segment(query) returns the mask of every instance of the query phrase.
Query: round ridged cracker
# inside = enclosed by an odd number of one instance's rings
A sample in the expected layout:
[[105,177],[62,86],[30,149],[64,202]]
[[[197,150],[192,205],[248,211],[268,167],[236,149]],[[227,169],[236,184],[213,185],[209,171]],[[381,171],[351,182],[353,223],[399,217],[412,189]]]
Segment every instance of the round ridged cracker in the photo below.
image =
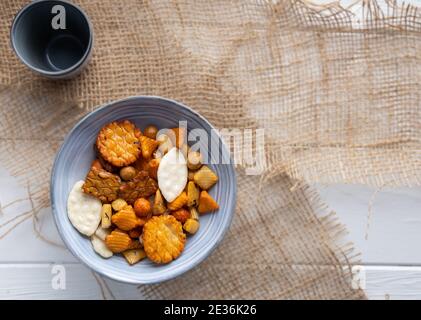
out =
[[101,210],[102,206],[101,201],[90,195],[86,194],[82,191],[82,186],[84,183],[84,181],[77,181],[74,185],[68,197],[67,206],[67,211],[69,219],[73,226],[81,233],[85,235],[90,236],[94,234],[100,222],[101,218]]
[[127,120],[122,121],[115,121],[108,124],[101,129],[97,137],[96,145],[101,156],[107,161],[113,165],[119,167],[126,166],[136,161],[139,157],[141,150],[139,138],[141,134],[139,129],[131,122]]
[[158,180],[158,185],[162,195],[169,202],[171,202],[179,196],[186,186],[188,173],[187,164],[186,160],[182,153],[176,148],[172,148],[161,160],[159,165],[157,174]]
[[159,216],[155,216],[148,220],[144,226],[142,238],[145,252],[149,259],[156,263],[168,263],[177,258],[184,249],[186,238],[182,228],[182,224],[171,215],[161,215]]

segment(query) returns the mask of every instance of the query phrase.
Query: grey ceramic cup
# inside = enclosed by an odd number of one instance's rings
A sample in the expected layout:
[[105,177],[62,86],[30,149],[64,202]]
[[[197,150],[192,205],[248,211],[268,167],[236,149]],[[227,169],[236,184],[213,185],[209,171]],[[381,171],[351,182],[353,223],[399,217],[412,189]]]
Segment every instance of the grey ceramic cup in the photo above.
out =
[[69,2],[60,0],[38,0],[28,4],[19,11],[14,20],[11,29],[11,44],[14,51],[21,61],[33,71],[43,76],[53,79],[66,79],[71,78],[79,74],[88,63],[91,56],[93,44],[93,29],[88,17],[79,7]]

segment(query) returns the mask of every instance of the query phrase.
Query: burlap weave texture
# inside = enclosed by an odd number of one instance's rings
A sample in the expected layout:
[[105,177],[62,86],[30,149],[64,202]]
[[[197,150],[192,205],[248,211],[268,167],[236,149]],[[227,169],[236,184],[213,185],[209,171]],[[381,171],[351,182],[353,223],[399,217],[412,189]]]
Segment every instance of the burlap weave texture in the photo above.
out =
[[[233,225],[227,237],[215,253],[198,268],[175,280],[159,285],[139,288],[150,298],[361,298],[363,293],[351,287],[350,265],[355,262],[351,246],[340,242],[341,227],[332,214],[320,219],[327,211],[307,183],[362,183],[376,186],[419,185],[421,180],[421,113],[419,93],[421,64],[420,16],[414,7],[399,8],[389,3],[390,16],[383,16],[375,1],[364,1],[364,19],[356,26],[351,12],[337,6],[319,7],[300,1],[133,1],[76,1],[91,17],[95,32],[95,48],[92,62],[81,76],[71,81],[53,82],[31,74],[14,56],[9,46],[9,28],[14,15],[25,2],[21,1],[3,1],[0,5],[0,71],[1,96],[0,159],[12,173],[31,185],[38,207],[48,206],[48,179],[53,157],[64,135],[81,115],[102,103],[137,94],[159,95],[181,101],[201,113],[219,128],[264,129],[267,168],[263,176],[247,176],[239,165],[239,203]],[[24,151],[16,146],[22,142],[26,144]]]

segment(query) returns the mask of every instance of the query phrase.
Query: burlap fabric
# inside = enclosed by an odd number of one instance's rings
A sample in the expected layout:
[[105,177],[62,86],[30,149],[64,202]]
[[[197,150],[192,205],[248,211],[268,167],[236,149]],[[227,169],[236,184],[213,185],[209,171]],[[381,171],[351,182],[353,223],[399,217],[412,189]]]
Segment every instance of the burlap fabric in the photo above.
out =
[[77,2],[91,16],[95,32],[94,56],[89,68],[78,78],[70,81],[54,82],[34,76],[15,58],[9,46],[9,30],[12,18],[25,1],[1,1],[0,6],[0,76],[1,94],[0,161],[30,188],[35,210],[48,206],[49,171],[56,151],[64,136],[80,116],[99,105],[112,100],[138,94],[160,95],[178,100],[194,108],[219,128],[264,129],[265,141],[266,169],[261,176],[247,176],[240,164],[238,171],[238,204],[232,228],[219,248],[200,266],[181,277],[159,285],[138,287],[147,298],[350,298],[364,298],[363,291],[352,289],[350,266],[357,261],[352,246],[341,241],[343,228],[308,186],[310,182],[333,183],[363,183],[375,186],[419,185],[421,180],[420,163],[421,159],[420,90],[421,58],[420,15],[414,7],[399,8],[393,3],[387,3],[387,17],[375,1],[363,1],[364,16],[357,24],[352,13],[336,5],[319,7],[300,1],[137,1],[87,0]]

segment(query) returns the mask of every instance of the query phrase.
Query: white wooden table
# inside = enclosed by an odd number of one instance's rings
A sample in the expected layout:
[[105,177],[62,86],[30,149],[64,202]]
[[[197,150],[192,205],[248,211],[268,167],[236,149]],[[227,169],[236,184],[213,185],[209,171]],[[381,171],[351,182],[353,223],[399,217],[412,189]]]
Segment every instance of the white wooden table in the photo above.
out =
[[[340,220],[346,225],[349,232],[348,238],[362,254],[362,264],[360,272],[360,283],[370,299],[421,299],[421,188],[405,188],[392,190],[388,189],[378,191],[364,186],[348,186],[344,185],[330,186],[316,186],[322,198],[338,215]],[[0,241],[0,299],[61,299],[72,298],[85,299],[122,298],[135,299],[142,298],[136,286],[122,284],[111,280],[99,278],[74,258],[67,249],[49,244],[37,237],[34,232],[32,220],[27,220],[12,232]],[[26,189],[18,185],[16,179],[10,176],[6,170],[0,167],[0,209],[17,199],[26,197]],[[43,234],[55,242],[62,243],[55,227],[50,208],[39,215]],[[28,200],[10,205],[0,211],[0,231],[3,223],[18,213],[30,209]],[[65,271],[65,281],[61,282],[57,275],[62,275]],[[342,0],[343,3],[353,4],[354,0]],[[421,0],[411,0],[412,3],[421,4]],[[331,0],[314,0],[318,2],[331,2]]]
[[[362,186],[321,186],[316,186],[325,202],[336,212],[349,231],[348,239],[354,242],[355,246],[362,254],[361,283],[370,299],[421,299],[421,188],[389,190],[387,189],[378,191]],[[29,219],[0,241],[0,299],[59,299],[76,298],[83,299],[124,298],[133,299],[142,298],[136,286],[123,284],[111,280],[98,278],[86,267],[82,265],[65,249],[50,244],[37,237],[33,229],[33,221]],[[0,203],[3,208],[16,199],[25,197],[26,189],[17,184],[16,178],[10,176],[5,169],[0,168]],[[62,243],[55,227],[50,209],[46,209],[39,216],[43,234],[53,241]],[[27,200],[11,205],[0,211],[0,225],[22,211],[31,208]],[[65,271],[65,281],[61,282],[57,275],[62,275]],[[368,214],[371,206],[371,215]]]

